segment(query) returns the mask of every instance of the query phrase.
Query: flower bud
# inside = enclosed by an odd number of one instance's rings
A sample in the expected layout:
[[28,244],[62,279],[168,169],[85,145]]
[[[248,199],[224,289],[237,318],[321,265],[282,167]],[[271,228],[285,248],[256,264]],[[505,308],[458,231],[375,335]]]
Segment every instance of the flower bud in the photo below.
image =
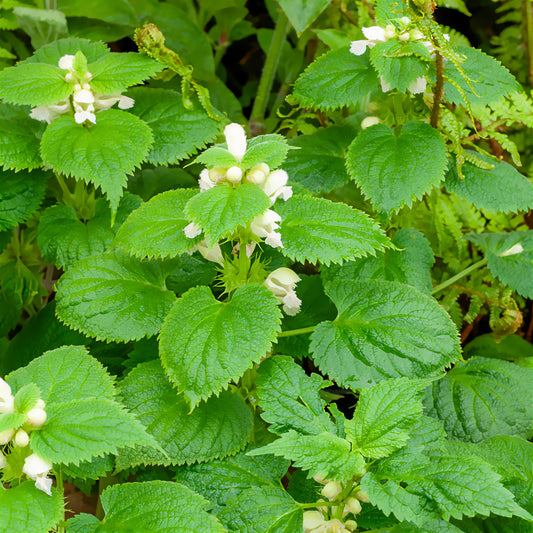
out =
[[239,167],[235,166],[228,168],[226,175],[227,180],[234,184],[236,184],[240,182],[242,177],[242,171]]
[[34,408],[45,409],[46,405],[44,401],[43,400],[39,398],[34,406]]
[[69,54],[62,56],[59,60],[58,64],[59,68],[60,68],[64,70],[72,70],[73,68],[73,64],[75,57],[74,55],[70,55]]
[[410,32],[410,36],[411,40],[415,41],[424,38],[424,34],[419,30],[417,29],[415,29]]
[[361,123],[361,129],[363,130],[372,126],[380,123],[380,121],[378,117],[372,116],[368,116],[363,119]]
[[254,183],[258,185],[262,185],[270,172],[269,166],[264,163],[260,163],[249,170],[246,177],[247,181]]
[[404,42],[409,40],[410,38],[410,36],[408,32],[406,32],[399,35],[398,38],[400,41],[404,41]]
[[14,434],[14,430],[12,429],[8,429],[1,432],[0,433],[0,445],[4,445],[10,442]]
[[305,511],[303,514],[303,528],[306,533],[324,524],[325,520],[323,514],[318,511]]
[[47,418],[47,415],[44,409],[38,408],[32,408],[27,414],[27,423],[33,426],[38,427],[44,424]]
[[184,231],[186,237],[189,238],[194,238],[198,236],[202,233],[202,229],[198,225],[193,222],[192,222],[186,226],[183,231]]
[[361,512],[362,508],[360,502],[357,498],[349,498],[346,503],[344,509],[347,513],[351,513],[355,515]]
[[197,248],[200,253],[203,257],[209,261],[215,262],[220,264],[220,265],[224,266],[224,261],[221,249],[218,243],[209,248],[205,240],[198,243]]
[[19,447],[26,447],[29,443],[29,437],[28,433],[24,430],[23,429],[19,429],[15,435],[14,442],[15,445]]
[[346,521],[344,525],[345,525],[346,529],[351,532],[355,531],[357,528],[357,522],[353,520],[350,520]]
[[370,503],[370,500],[367,493],[363,491],[359,491],[355,495],[357,499],[365,503]]
[[411,21],[411,19],[409,17],[405,16],[403,17],[401,17],[400,20],[404,25],[408,25]]
[[341,483],[334,481],[330,481],[322,488],[321,494],[330,500],[334,500],[342,491],[342,487]]
[[246,136],[244,129],[242,126],[236,123],[232,123],[224,128],[224,134],[228,148],[228,151],[240,162],[245,154],[247,145]]
[[385,28],[384,34],[384,38],[387,40],[392,39],[396,34],[396,29],[392,24],[388,24]]
[[320,474],[316,474],[313,478],[316,482],[322,484],[326,484],[328,480],[324,475]]

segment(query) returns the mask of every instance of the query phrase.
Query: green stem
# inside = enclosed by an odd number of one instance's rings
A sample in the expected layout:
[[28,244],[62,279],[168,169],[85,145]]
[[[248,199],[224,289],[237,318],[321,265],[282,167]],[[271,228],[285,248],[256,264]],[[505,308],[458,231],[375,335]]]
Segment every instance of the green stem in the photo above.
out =
[[318,502],[302,504],[298,503],[298,504],[301,509],[305,509],[323,507],[331,507],[336,506],[340,503],[336,501],[321,501],[323,502]]
[[72,199],[73,195],[68,186],[64,178],[61,174],[55,172],[55,176],[65,198],[63,200],[64,202],[66,197]]
[[[63,476],[61,467],[59,466],[56,472],[56,479],[57,489],[60,494],[64,499],[64,493]],[[58,526],[57,533],[65,533],[65,528],[63,524],[65,524],[65,512],[63,507],[63,515],[59,525]]]
[[283,11],[280,11],[276,24],[259,83],[257,93],[250,116],[250,128],[252,132],[262,133],[264,129],[264,120],[268,100],[272,87],[281,51],[290,25],[287,17]]
[[291,336],[300,335],[312,332],[318,326],[314,325],[316,326],[311,326],[309,327],[292,330],[283,331],[278,334],[278,338],[283,337],[287,337]]
[[95,511],[95,515],[99,520],[103,520],[105,515],[101,501],[101,495],[106,488],[119,482],[116,477],[112,475],[108,476],[99,478],[98,493],[98,499],[97,506]]
[[460,279],[468,275],[483,266],[487,264],[487,259],[485,258],[473,264],[462,271],[456,275],[452,277],[440,284],[434,287],[431,293],[433,295],[437,293],[451,285],[452,285]]
[[526,0],[526,13],[527,35],[527,44],[529,67],[529,78],[530,86],[533,86],[533,11],[532,0]]

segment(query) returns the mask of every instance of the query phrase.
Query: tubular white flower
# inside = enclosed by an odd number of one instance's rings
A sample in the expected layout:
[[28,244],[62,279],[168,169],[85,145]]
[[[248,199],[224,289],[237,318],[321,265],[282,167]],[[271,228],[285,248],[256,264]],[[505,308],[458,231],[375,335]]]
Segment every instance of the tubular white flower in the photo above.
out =
[[415,81],[411,83],[408,89],[412,94],[418,94],[422,93],[426,90],[427,84],[427,80],[423,77],[418,77]]
[[0,446],[4,445],[10,442],[14,434],[14,430],[12,429],[8,429],[1,432],[0,433]]
[[341,483],[334,481],[329,481],[323,488],[321,492],[322,495],[327,498],[331,501],[335,499],[339,495],[342,490],[342,487]]
[[192,222],[186,226],[183,230],[187,238],[194,238],[201,234],[202,233],[202,229],[196,224]]
[[35,480],[35,487],[40,490],[44,492],[50,496],[52,495],[51,491],[52,483],[52,479],[44,475],[40,476],[37,476]]
[[27,423],[35,427],[39,427],[44,424],[47,418],[47,413],[41,408],[32,408],[27,414]]
[[202,192],[204,192],[209,189],[216,185],[216,180],[212,180],[210,177],[208,169],[204,169],[200,172],[200,176],[198,181],[201,193]]
[[365,503],[370,503],[370,500],[367,493],[363,491],[360,491],[356,493],[356,498],[361,501]]
[[229,152],[240,162],[245,154],[247,145],[246,134],[244,128],[240,125],[236,123],[232,123],[224,128],[224,134]]
[[94,95],[91,90],[90,90],[84,88],[73,92],[73,101],[78,104],[92,104],[96,101]]
[[254,218],[250,225],[251,231],[258,237],[265,238],[265,243],[275,248],[284,246],[281,241],[281,235],[275,231],[281,226],[277,223],[281,221],[281,216],[274,211],[269,209],[264,213]]
[[360,502],[357,498],[349,498],[346,503],[344,509],[347,513],[351,513],[355,515],[361,513],[362,509]]
[[77,104],[74,105],[75,112],[74,117],[76,123],[81,124],[88,120],[94,124],[96,123],[96,117],[94,113],[94,106],[91,104],[87,105],[87,108],[85,109],[81,106]]
[[507,250],[499,254],[499,257],[505,257],[515,255],[522,253],[524,249],[521,243],[517,243],[511,247]]
[[209,261],[215,262],[220,264],[220,265],[224,266],[224,262],[222,252],[220,247],[218,243],[210,247],[207,244],[207,240],[199,242],[196,248],[203,257]]
[[7,382],[1,378],[0,379],[0,402],[4,401],[5,402],[8,398],[12,397],[12,393],[11,388]]
[[234,184],[236,184],[240,182],[242,178],[242,171],[239,167],[235,166],[228,168],[226,175],[227,180]]
[[36,454],[32,454],[25,459],[23,471],[30,479],[35,480],[35,485],[37,489],[41,490],[49,495],[51,495],[52,480],[46,476],[52,468],[52,463],[44,460]]
[[263,190],[269,197],[272,205],[273,205],[278,197],[280,197],[286,201],[292,196],[292,187],[286,185],[288,178],[288,174],[283,170],[279,169],[270,173],[264,182],[261,186]]
[[345,522],[344,525],[348,531],[352,532],[356,530],[357,528],[357,522],[353,520],[349,520]]
[[401,33],[398,37],[399,40],[404,42],[410,40],[410,34],[407,32]]
[[2,469],[6,467],[7,465],[7,463],[4,455],[1,450],[0,453],[0,469]]
[[305,511],[303,514],[303,528],[305,533],[309,532],[324,524],[326,521],[324,518],[323,514],[318,511]]
[[73,68],[73,62],[76,56],[67,54],[67,55],[62,56],[59,60],[58,64],[59,68],[63,69],[64,70],[72,70]]
[[[285,267],[281,267],[270,273],[266,279],[264,284],[273,294],[278,301],[283,304],[283,309],[287,315],[293,316],[300,311],[301,301],[296,294],[295,290],[297,282],[300,281],[300,277],[290,269]],[[328,483],[326,487],[330,484]]]
[[258,185],[262,185],[270,172],[269,166],[264,163],[255,166],[251,168],[248,172],[246,176],[246,180],[250,182]]
[[30,117],[34,119],[47,122],[49,124],[56,118],[61,115],[70,111],[71,109],[69,100],[64,100],[59,103],[45,106],[40,106],[33,108],[30,112]]
[[26,447],[29,443],[29,437],[28,433],[24,430],[23,429],[19,429],[15,435],[14,440],[14,444],[19,447]]
[[380,121],[378,117],[372,116],[368,116],[363,119],[361,123],[361,129],[363,130],[372,126],[380,123]]
[[364,54],[367,48],[371,48],[379,42],[385,42],[388,38],[389,32],[386,36],[386,30],[379,26],[373,26],[369,27],[363,27],[362,31],[367,40],[359,40],[351,42],[350,51],[352,54],[359,56]]
[[98,111],[102,110],[106,110],[112,107],[117,101],[119,109],[128,109],[134,106],[134,99],[126,96],[120,95],[96,95],[94,102],[95,109]]

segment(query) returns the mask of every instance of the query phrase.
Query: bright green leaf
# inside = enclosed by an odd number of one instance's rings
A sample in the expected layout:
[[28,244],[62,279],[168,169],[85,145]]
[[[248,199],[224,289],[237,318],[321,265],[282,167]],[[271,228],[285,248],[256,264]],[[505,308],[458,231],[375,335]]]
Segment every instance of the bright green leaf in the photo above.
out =
[[290,148],[284,136],[274,134],[256,136],[247,142],[247,150],[240,164],[244,168],[250,168],[261,163],[266,163],[272,170],[280,166],[284,160]]
[[60,58],[68,54],[73,55],[80,51],[83,53],[89,63],[91,63],[104,56],[110,53],[108,46],[104,43],[100,42],[94,42],[84,39],[70,37],[70,38],[61,39],[44,46],[35,51],[34,55],[24,61],[23,64],[32,63],[45,63],[49,65],[57,66]]
[[323,10],[327,8],[331,0],[279,0],[279,3],[282,9],[299,35],[309,26],[313,23]]

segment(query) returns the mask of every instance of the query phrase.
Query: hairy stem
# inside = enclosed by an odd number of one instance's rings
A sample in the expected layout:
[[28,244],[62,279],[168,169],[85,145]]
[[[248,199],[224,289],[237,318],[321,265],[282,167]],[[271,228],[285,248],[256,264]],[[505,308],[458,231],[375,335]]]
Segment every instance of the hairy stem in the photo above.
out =
[[460,279],[468,275],[483,266],[487,264],[487,259],[485,258],[471,265],[456,275],[452,277],[440,284],[434,287],[431,293],[433,295],[448,287],[453,284]]
[[434,128],[438,128],[440,115],[440,107],[443,99],[444,85],[444,78],[443,74],[444,70],[443,56],[436,49],[435,53],[436,75],[436,83],[433,94],[434,95],[433,104],[431,112],[430,125]]
[[318,326],[310,326],[308,327],[292,330],[283,331],[278,334],[278,338],[291,336],[300,335],[312,332]]
[[98,487],[98,500],[95,515],[99,520],[103,519],[105,515],[101,501],[101,495],[106,488],[117,483],[118,481],[116,477],[112,475],[107,476],[99,478]]
[[281,11],[278,18],[267,54],[267,56],[260,79],[257,94],[253,106],[250,118],[250,128],[253,134],[263,133],[264,128],[264,120],[268,100],[272,87],[280,55],[289,27],[289,22],[287,17],[283,11]]

